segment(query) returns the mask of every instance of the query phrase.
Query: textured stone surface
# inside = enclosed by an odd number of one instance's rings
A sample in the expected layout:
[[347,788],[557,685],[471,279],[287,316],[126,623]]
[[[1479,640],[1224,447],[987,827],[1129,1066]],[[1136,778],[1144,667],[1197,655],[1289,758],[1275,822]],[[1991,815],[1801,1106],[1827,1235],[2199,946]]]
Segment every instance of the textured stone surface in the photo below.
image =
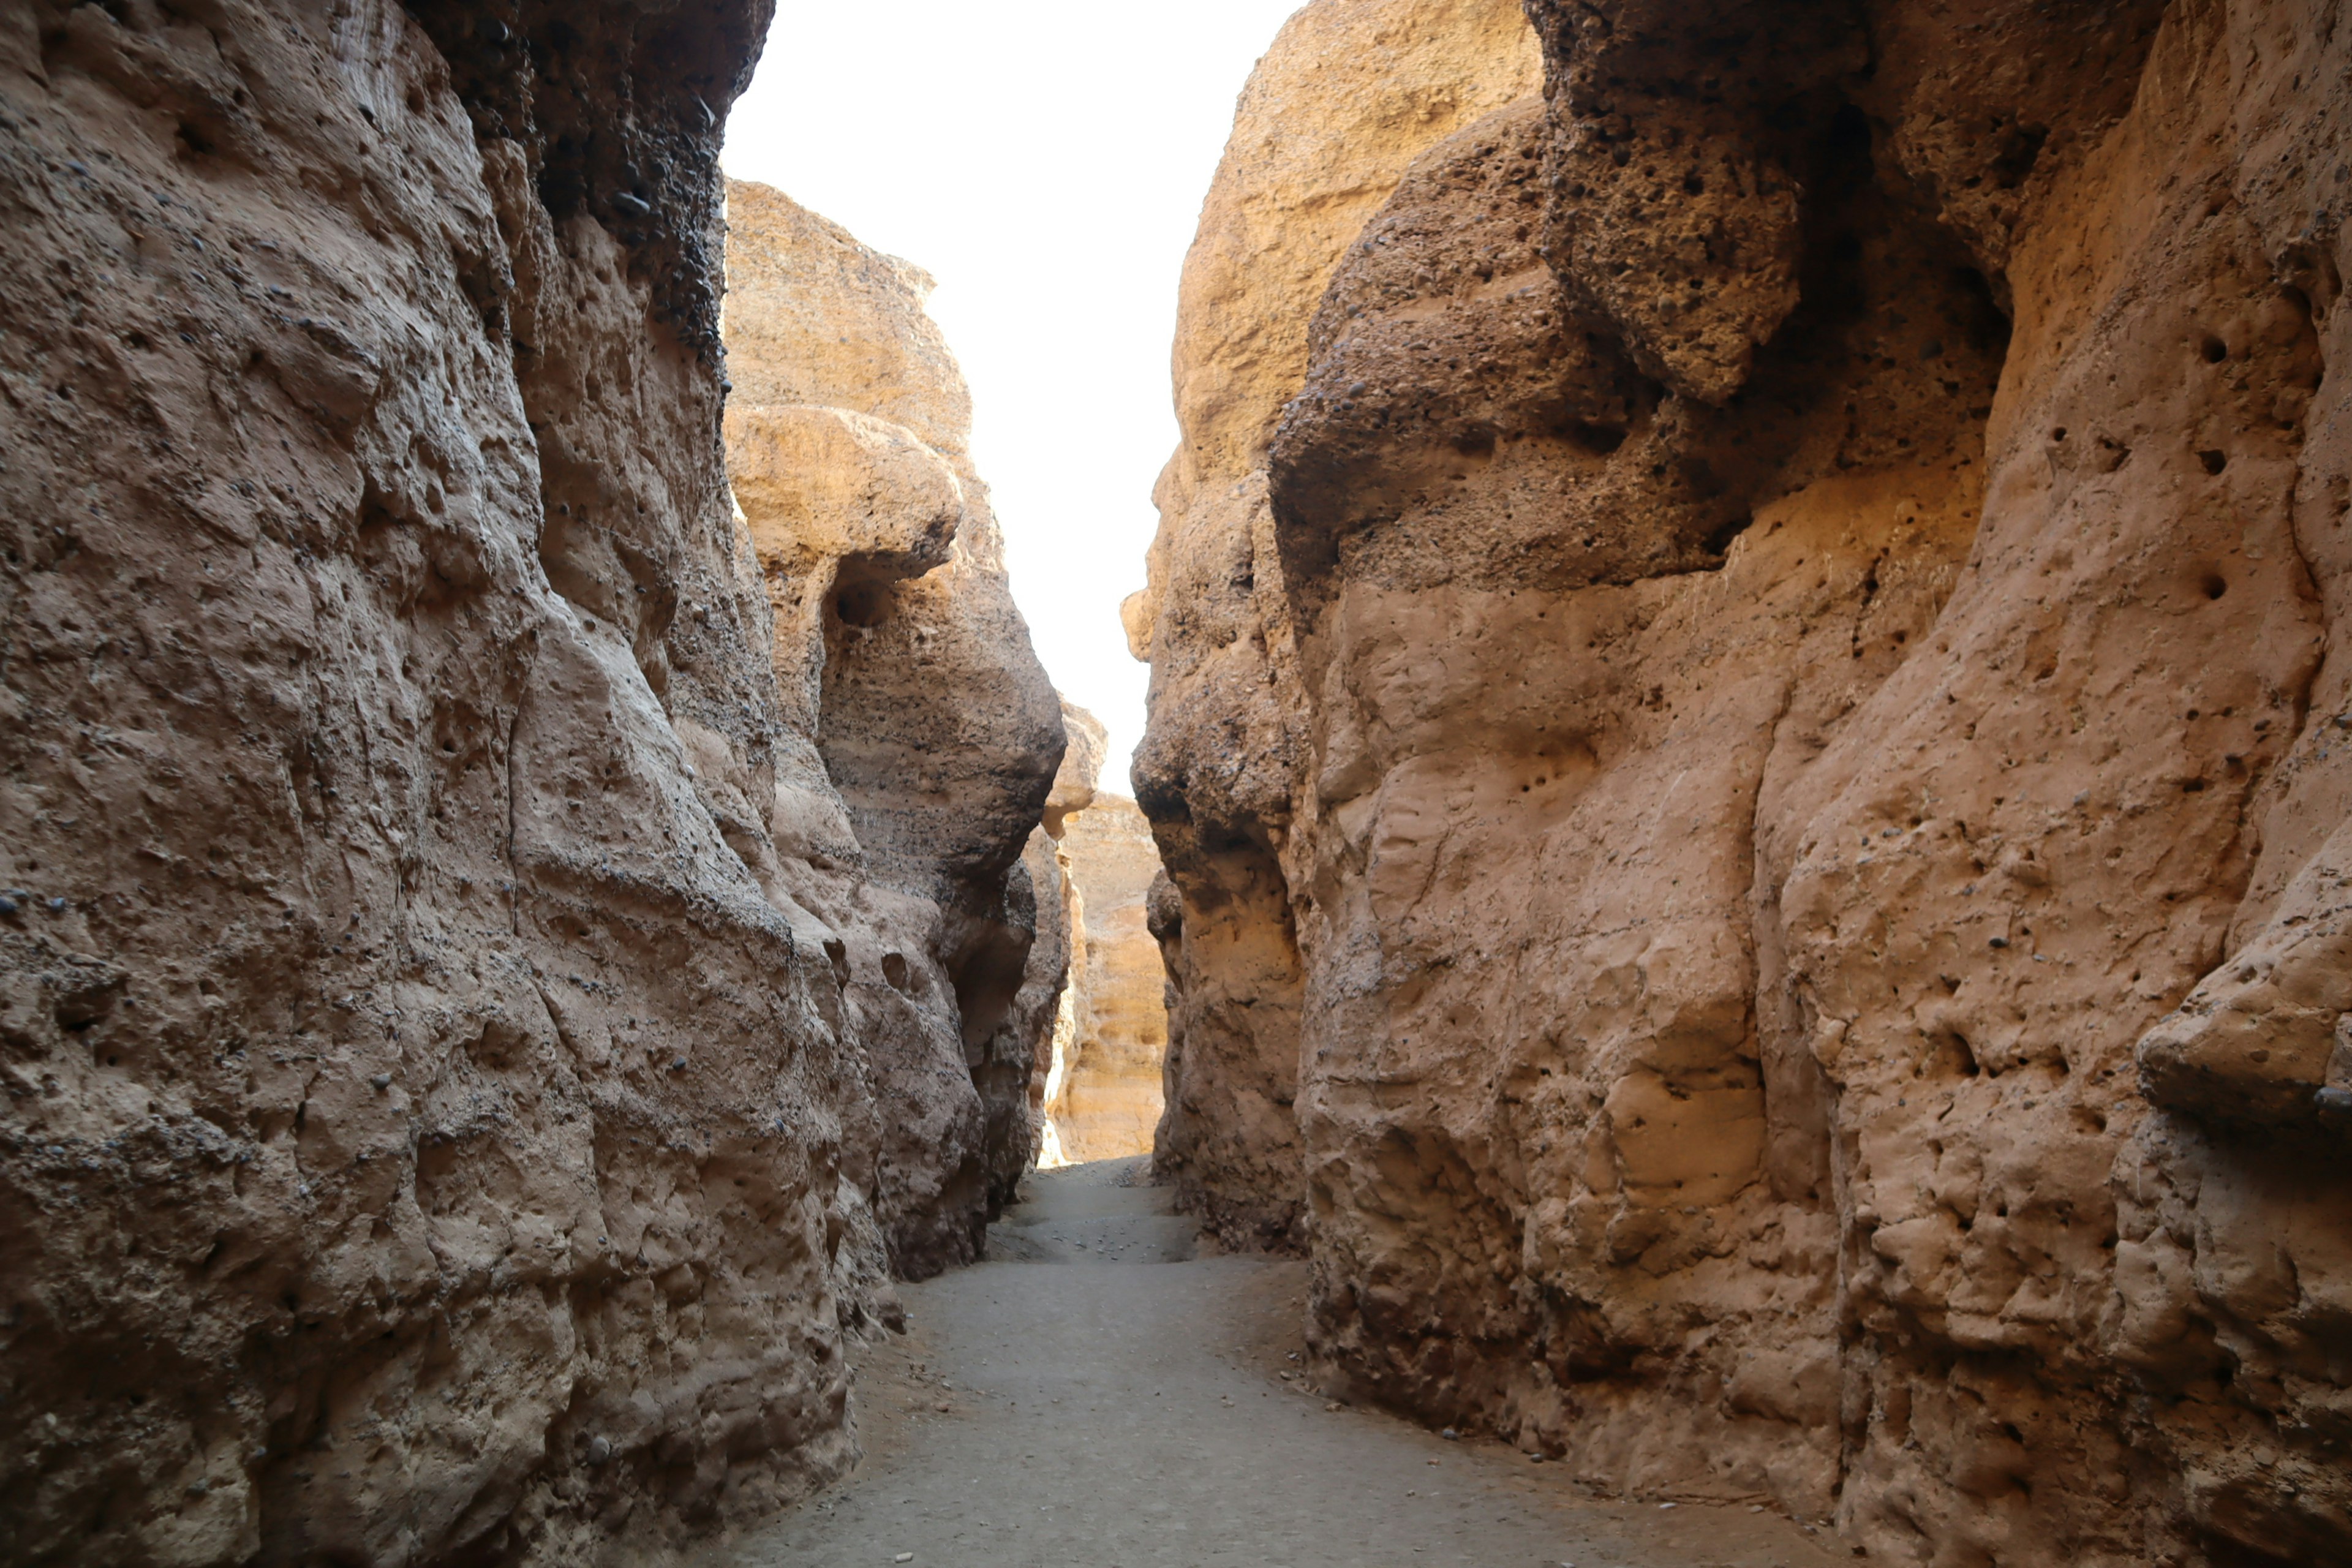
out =
[[1045,805],[1042,825],[1051,836],[1058,837],[1067,815],[1087,808],[1094,800],[1108,747],[1108,730],[1092,713],[1063,698],[1060,705],[1066,746]]
[[[1165,1158],[1226,1228],[1309,1239],[1312,1334],[1328,1375],[1430,1419],[1496,1429],[1610,1489],[1764,1495],[1836,1525],[1875,1558],[1937,1565],[2352,1561],[2351,1188],[2341,1178],[2352,1047],[2341,1044],[2347,755],[2341,658],[2347,444],[2340,366],[2346,37],[2315,5],[1533,4],[1546,87],[1422,153],[1336,264],[1307,334],[1311,358],[1257,468],[1172,515],[1130,626],[1154,654],[1153,711],[1137,776],[1173,880],[1150,901],[1176,993]],[[1250,335],[1226,321],[1177,352],[1181,368]]]
[[1073,896],[1068,1035],[1045,1104],[1061,1157],[1073,1163],[1151,1153],[1163,1107],[1163,1073],[1167,1045],[1164,967],[1160,947],[1147,927],[1147,898],[1160,864],[1150,826],[1131,799],[1097,792],[1086,808],[1066,817],[1059,848]]
[[774,669],[791,719],[772,806],[779,893],[823,919],[843,948],[847,1036],[875,1065],[883,1102],[877,1209],[898,1271],[917,1278],[978,1256],[982,1219],[1001,1207],[1035,1152],[1044,1069],[1068,951],[1051,850],[1027,845],[1045,809],[1065,744],[1059,702],[1032,649],[1004,575],[1001,535],[968,450],[971,401],[956,363],[922,306],[931,280],[767,186],[728,184],[728,462],[775,617]]
[[[876,560],[875,581],[940,558],[923,595],[984,670],[928,654],[997,696],[932,734],[938,792],[893,799],[887,776],[919,715],[823,726],[887,683],[888,625],[836,661],[815,618],[778,646],[761,556],[730,511],[720,437],[719,127],[768,20],[756,0],[629,6],[213,4],[0,11],[0,1553],[12,1562],[158,1564],[580,1561],[759,1510],[849,1461],[847,1351],[859,1325],[895,1312],[887,1270],[961,1257],[1020,1139],[986,1073],[1017,1057],[1028,919],[1013,864],[1053,774],[1059,730],[1029,724],[1037,679],[951,444],[852,398],[778,435],[842,465],[811,500],[811,558]],[[856,535],[837,480],[863,462],[908,508]],[[881,979],[890,942],[905,953],[910,997]],[[968,509],[943,540],[943,498],[960,485]],[[930,340],[876,346],[924,362]]]
[[1161,522],[1150,556],[1150,585],[1121,607],[1132,647],[1153,660],[1152,726],[1135,762],[1136,789],[1182,897],[1184,936],[1167,949],[1177,974],[1159,1169],[1228,1237],[1296,1244],[1303,1232],[1293,1116],[1298,966],[1276,840],[1301,752],[1307,701],[1295,683],[1288,618],[1265,501],[1265,452],[1280,414],[1307,376],[1308,324],[1346,246],[1423,149],[1538,87],[1537,44],[1513,0],[1315,0],[1287,21],[1245,89],[1183,274],[1174,366],[1181,443],[1158,484]]

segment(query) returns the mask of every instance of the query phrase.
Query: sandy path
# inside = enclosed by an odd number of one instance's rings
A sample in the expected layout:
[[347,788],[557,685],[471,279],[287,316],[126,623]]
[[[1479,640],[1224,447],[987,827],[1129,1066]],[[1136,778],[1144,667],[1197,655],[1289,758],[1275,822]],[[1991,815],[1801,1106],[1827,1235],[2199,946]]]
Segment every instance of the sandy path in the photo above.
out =
[[850,1479],[709,1558],[730,1568],[909,1563],[961,1568],[1381,1568],[1399,1564],[1474,1564],[1487,1568],[1823,1568],[1835,1559],[1789,1521],[1735,1505],[1588,1502],[1553,1471],[1497,1445],[1449,1441],[1380,1414],[1339,1408],[1288,1385],[1304,1266],[1235,1257],[1192,1258],[1192,1225],[1169,1215],[1165,1190],[1118,1185],[1138,1163],[1122,1161],[1031,1177],[1032,1198],[991,1232],[992,1261],[906,1290],[913,1331],[866,1358],[858,1387],[867,1458]]

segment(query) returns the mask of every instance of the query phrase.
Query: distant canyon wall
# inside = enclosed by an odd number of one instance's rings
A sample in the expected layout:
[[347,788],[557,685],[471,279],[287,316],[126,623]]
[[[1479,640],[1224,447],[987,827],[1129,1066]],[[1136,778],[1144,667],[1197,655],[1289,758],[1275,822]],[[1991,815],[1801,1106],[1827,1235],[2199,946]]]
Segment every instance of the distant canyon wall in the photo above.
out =
[[[1005,595],[992,523],[963,449],[960,389],[903,270],[779,205],[771,238],[807,285],[799,324],[722,351],[720,132],[770,20],[760,0],[669,0],[616,11],[524,5],[42,4],[0,14],[0,1557],[34,1563],[552,1562],[674,1538],[794,1496],[854,1457],[847,1359],[861,1327],[897,1313],[890,1280],[969,1258],[1034,1137],[1035,1069],[1062,965],[1022,859],[1064,745],[1052,696]],[[721,424],[730,363],[736,399],[788,410],[752,432],[800,455],[754,470],[733,514]]]
[[1148,930],[1144,906],[1160,865],[1150,830],[1131,800],[1098,789],[1108,735],[1099,719],[1064,699],[1061,712],[1068,744],[1029,849],[1041,888],[1059,889],[1058,955],[1066,977],[1051,1024],[1044,1079],[1038,1083],[1039,1162],[1048,1167],[1150,1154],[1161,1108],[1160,1083],[1166,1049],[1165,979],[1159,947]]
[[[2352,786],[2343,624],[2352,475],[2340,296],[2349,35],[2326,4],[1560,4],[1316,3],[1295,17],[1251,84],[1187,269],[1176,364],[1184,442],[1161,485],[1162,527],[1128,628],[1154,671],[1137,786],[1172,879],[1153,914],[1174,996],[1161,1161],[1220,1229],[1312,1257],[1311,1335],[1328,1377],[1429,1419],[1492,1428],[1611,1489],[1769,1497],[1895,1562],[2025,1564],[2352,1562],[2352,1204],[2344,847]],[[1378,61],[1378,80],[1434,107],[1374,138],[1349,61]]]
[[1045,1103],[1060,1157],[1072,1163],[1150,1154],[1163,1109],[1162,1079],[1167,1048],[1166,983],[1160,950],[1148,928],[1147,903],[1160,862],[1150,826],[1130,798],[1097,792],[1086,807],[1066,816],[1059,847],[1072,892],[1072,952],[1066,1003],[1069,1027]]

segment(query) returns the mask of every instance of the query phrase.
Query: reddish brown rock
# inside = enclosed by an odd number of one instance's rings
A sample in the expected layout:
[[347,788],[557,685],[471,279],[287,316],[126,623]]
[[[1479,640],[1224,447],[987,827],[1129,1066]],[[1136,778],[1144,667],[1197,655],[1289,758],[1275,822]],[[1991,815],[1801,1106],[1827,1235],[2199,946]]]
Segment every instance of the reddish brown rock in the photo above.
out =
[[[1224,626],[1169,587],[1151,616],[1155,704],[1138,782],[1174,879],[1154,918],[1170,948],[1182,1091],[1202,1108],[1248,1103],[1268,1061],[1297,1061],[1295,1114],[1223,1115],[1216,1142],[1169,1125],[1213,1215],[1302,1204],[1316,1276],[1311,1332],[1332,1376],[1427,1418],[1494,1429],[1620,1491],[1761,1495],[1834,1524],[1874,1557],[1937,1565],[2352,1561],[2346,1409],[2352,1190],[2338,1178],[2352,1050],[2339,1044],[2345,682],[2333,657],[2347,457],[2337,362],[2347,43],[2308,6],[1589,5],[1538,4],[1549,97],[1499,111],[1422,154],[1337,266],[1310,331],[1311,366],[1271,439],[1263,493],[1163,533],[1160,574],[1237,585]],[[1216,1052],[1192,1054],[1193,1017],[1220,1020]]]

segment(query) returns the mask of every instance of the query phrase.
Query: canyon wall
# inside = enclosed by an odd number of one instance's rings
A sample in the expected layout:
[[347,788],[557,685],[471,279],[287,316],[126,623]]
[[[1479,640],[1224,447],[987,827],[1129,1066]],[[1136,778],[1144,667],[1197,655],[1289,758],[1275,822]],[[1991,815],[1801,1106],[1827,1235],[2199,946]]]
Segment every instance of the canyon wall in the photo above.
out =
[[[800,539],[757,502],[733,516],[721,443],[719,126],[768,24],[761,0],[661,0],[629,7],[128,3],[0,11],[0,1553],[12,1562],[158,1564],[572,1561],[754,1511],[839,1471],[854,1455],[845,1355],[862,1326],[897,1312],[888,1278],[971,1256],[989,1202],[1024,1159],[1038,1033],[1055,977],[1019,863],[1063,745],[1050,695],[1004,596],[992,530],[961,454],[952,381],[891,278],[835,296],[832,334],[909,365],[895,401],[838,365],[795,393],[814,501]],[[877,488],[860,535],[833,504],[869,473]]]
[[1071,890],[1071,953],[1067,995],[1068,1032],[1045,1103],[1061,1158],[1072,1163],[1150,1154],[1163,1108],[1162,1081],[1167,1046],[1164,968],[1160,948],[1147,927],[1146,901],[1160,863],[1150,826],[1130,798],[1098,791],[1085,807],[1065,817],[1059,849]]
[[1303,978],[1278,852],[1292,784],[1304,762],[1306,695],[1296,680],[1290,620],[1273,563],[1264,452],[1274,422],[1306,378],[1307,326],[1339,255],[1421,151],[1537,87],[1538,54],[1514,0],[1314,0],[1289,19],[1248,82],[1183,272],[1173,368],[1182,441],[1157,484],[1162,523],[1150,552],[1150,585],[1121,607],[1133,651],[1153,662],[1150,729],[1134,763],[1137,794],[1184,905],[1184,941],[1169,946],[1171,976],[1166,1098],[1155,1168],[1231,1242],[1297,1247],[1303,1237],[1303,1195],[1296,1121],[1297,1011]]
[[[2349,703],[2342,651],[2352,465],[2339,304],[2350,35],[2320,0],[2057,5],[1529,0],[1541,94],[1499,37],[1468,57],[1454,45],[1479,6],[1310,5],[1259,68],[1192,257],[1177,358],[1183,437],[1131,636],[1153,661],[1152,719],[1136,775],[1172,880],[1152,907],[1174,993],[1163,1162],[1220,1228],[1311,1253],[1310,1334],[1326,1379],[1431,1420],[1495,1430],[1616,1491],[1769,1497],[1884,1559],[1942,1565],[2352,1563],[2352,1046],[2343,1045]],[[1482,66],[1341,225],[1300,226],[1284,278],[1234,283],[1255,212],[1332,212],[1317,177],[1360,145],[1314,28],[1380,15],[1431,72]],[[1275,95],[1288,105],[1281,170],[1253,114]]]
[[899,1271],[918,1278],[978,1257],[981,1223],[999,1211],[1034,1154],[1038,1126],[1033,1095],[1069,959],[1063,898],[1052,856],[1029,853],[1065,744],[1060,703],[1032,650],[1004,575],[1002,536],[969,452],[971,397],[946,342],[922,309],[932,280],[765,186],[727,184],[727,462],[775,620],[773,668],[785,718],[775,785],[773,863],[757,861],[781,900],[813,912],[838,935],[845,1034],[878,1070],[881,1216]]

